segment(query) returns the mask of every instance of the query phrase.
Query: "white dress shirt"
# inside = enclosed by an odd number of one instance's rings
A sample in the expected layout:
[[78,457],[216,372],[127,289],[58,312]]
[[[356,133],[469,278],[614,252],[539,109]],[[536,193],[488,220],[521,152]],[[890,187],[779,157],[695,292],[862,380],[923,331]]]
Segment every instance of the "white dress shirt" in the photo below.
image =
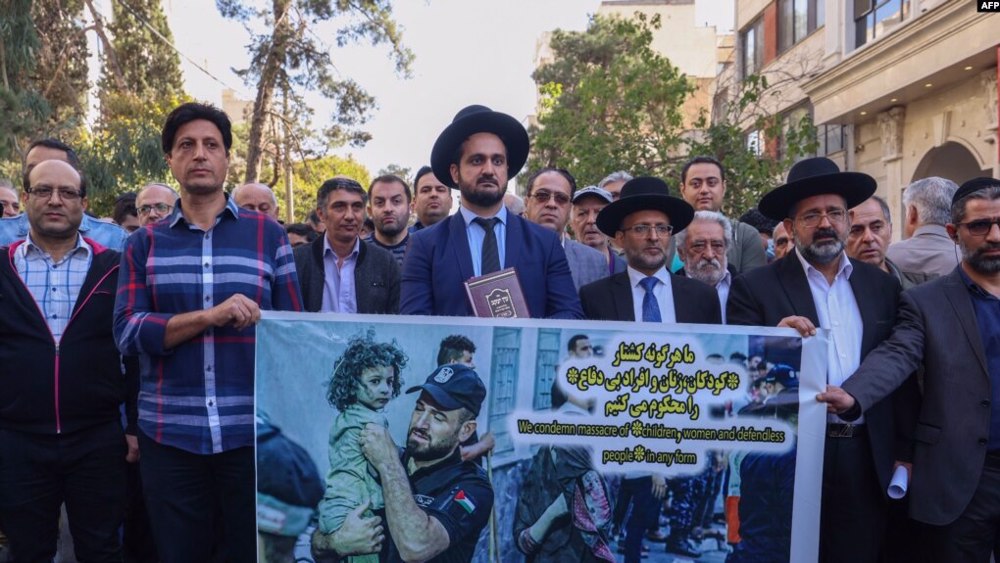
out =
[[[827,383],[840,387],[846,379],[857,370],[861,362],[861,345],[863,326],[860,310],[849,281],[854,268],[845,253],[841,253],[840,262],[837,273],[832,284],[828,282],[824,274],[808,263],[796,248],[795,255],[802,265],[805,272],[816,309],[820,328],[830,329],[830,339],[828,345],[828,362]],[[828,420],[834,422],[845,422],[835,415],[829,415]],[[864,422],[863,417],[853,422],[859,424]]]

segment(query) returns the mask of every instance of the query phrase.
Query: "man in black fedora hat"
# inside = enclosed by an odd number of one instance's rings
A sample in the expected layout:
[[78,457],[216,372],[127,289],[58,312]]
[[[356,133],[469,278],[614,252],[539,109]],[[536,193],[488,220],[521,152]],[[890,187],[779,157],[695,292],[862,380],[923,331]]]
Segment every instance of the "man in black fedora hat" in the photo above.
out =
[[[684,229],[693,219],[694,209],[681,199],[669,195],[669,188],[663,180],[651,177],[638,177],[627,181],[622,188],[620,198],[604,207],[597,216],[596,226],[622,248],[627,262],[627,270],[582,287],[580,293],[586,319],[679,323],[721,324],[721,310],[715,289],[696,280],[670,274],[666,267],[671,235]],[[628,477],[623,485],[631,492],[632,515],[626,523],[625,563],[638,563],[641,556],[641,539],[647,529],[658,527],[660,505],[668,486],[661,474]],[[667,540],[667,551],[685,556],[696,557],[701,553],[689,537],[692,527],[692,512],[682,500],[671,504],[671,532]],[[690,479],[679,479],[670,484],[677,498],[686,500]]]
[[667,184],[658,178],[640,177],[628,181],[622,188],[621,197],[601,210],[597,218],[597,227],[616,242],[623,249],[627,264],[627,270],[582,287],[580,293],[585,315],[589,319],[720,324],[722,319],[719,302],[713,289],[695,280],[671,275],[666,266],[670,236],[684,229],[693,219],[694,209],[681,199],[670,196]]
[[[816,327],[830,329],[827,382],[838,385],[857,368],[863,358],[889,335],[894,322],[900,287],[896,279],[871,265],[848,258],[844,250],[849,227],[849,209],[868,199],[876,189],[875,180],[864,173],[842,172],[832,160],[820,157],[802,160],[791,168],[786,183],[763,196],[758,207],[765,216],[781,221],[794,240],[794,249],[781,259],[735,278],[726,308],[729,324],[792,327],[806,337],[816,334]],[[823,474],[820,543],[820,562],[876,562],[883,543],[887,507],[886,488],[896,460],[909,458],[905,448],[895,449],[894,409],[896,401],[888,399],[875,405],[853,424],[832,415],[828,419]],[[895,414],[905,417],[906,408]]]
[[410,245],[402,274],[400,312],[406,314],[472,316],[462,283],[470,278],[512,267],[516,270],[531,317],[580,318],[582,314],[564,251],[557,236],[552,232],[508,212],[502,203],[508,180],[519,172],[527,158],[530,141],[524,128],[514,117],[474,104],[461,110],[439,136],[432,149],[431,162],[435,176],[461,191],[461,207],[455,215],[415,234]]

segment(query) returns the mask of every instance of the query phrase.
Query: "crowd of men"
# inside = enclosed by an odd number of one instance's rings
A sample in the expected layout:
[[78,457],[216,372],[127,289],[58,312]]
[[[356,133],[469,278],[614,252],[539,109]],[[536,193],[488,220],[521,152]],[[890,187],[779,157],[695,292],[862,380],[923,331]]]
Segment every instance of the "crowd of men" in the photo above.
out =
[[[830,404],[823,472],[820,556],[821,562],[914,560],[987,561],[1000,542],[1000,182],[984,177],[958,186],[943,178],[921,179],[904,190],[906,239],[893,243],[890,212],[869,175],[842,171],[827,158],[807,158],[793,166],[785,183],[762,197],[757,210],[737,220],[723,213],[728,171],[714,157],[695,157],[682,168],[680,186],[619,171],[584,189],[567,169],[546,168],[529,175],[523,203],[507,195],[508,181],[522,170],[529,152],[528,134],[516,119],[483,106],[467,106],[445,127],[412,183],[395,175],[379,176],[366,188],[350,177],[333,177],[318,187],[315,210],[304,224],[279,225],[277,199],[266,184],[246,184],[225,193],[232,137],[229,118],[215,107],[190,102],[173,110],[162,129],[162,149],[178,189],[155,182],[115,201],[114,225],[87,214],[87,180],[72,148],[52,139],[35,141],[25,155],[20,195],[11,183],[0,183],[0,238],[8,258],[0,264],[0,467],[0,524],[16,561],[50,561],[56,552],[60,506],[65,506],[77,556],[81,561],[252,561],[256,554],[253,383],[254,326],[262,310],[472,316],[462,285],[467,279],[514,267],[532,317],[791,327],[805,337],[829,329],[828,390],[817,398]],[[418,468],[404,467],[384,430],[362,433],[362,450],[374,467],[396,480],[386,493],[383,519],[352,512],[334,534],[312,538],[317,558],[383,551],[389,561],[467,561],[486,521],[473,511],[433,511],[399,483],[418,487],[440,461],[475,476],[483,469],[457,452],[476,430],[452,408],[468,397],[427,379],[409,430],[445,445]],[[626,478],[632,500],[624,547],[626,563],[639,563],[644,535],[659,528],[659,505],[669,488],[657,474]],[[910,473],[909,517],[885,498],[888,479],[898,465]],[[697,558],[690,530],[674,522],[667,550]],[[750,543],[734,545],[733,561],[780,561],[781,554],[754,553]],[[477,488],[469,505],[492,506],[492,489]],[[451,189],[460,191],[461,203],[453,214]],[[518,545],[537,545],[542,538],[523,537]],[[762,382],[788,384],[788,373]]]

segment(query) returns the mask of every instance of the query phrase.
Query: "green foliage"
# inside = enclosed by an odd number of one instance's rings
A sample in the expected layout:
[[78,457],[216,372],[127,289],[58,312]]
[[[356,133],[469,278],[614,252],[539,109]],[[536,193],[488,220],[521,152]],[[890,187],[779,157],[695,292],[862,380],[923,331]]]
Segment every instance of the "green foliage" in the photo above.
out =
[[413,180],[412,175],[414,172],[412,168],[403,166],[395,163],[392,163],[378,171],[378,176],[387,175],[395,175],[410,184]]
[[81,0],[66,0],[59,2],[32,2],[28,0],[10,0],[4,3],[0,18],[0,171],[7,175],[19,171],[24,148],[32,139],[45,136],[70,138],[79,133],[85,110],[87,83],[87,46],[80,16],[82,5]]
[[174,107],[189,100],[173,96],[166,96],[145,100],[128,92],[104,96],[104,110],[109,115],[118,116],[112,121],[106,121],[84,136],[78,144],[78,151],[90,184],[90,204],[95,213],[107,215],[117,195],[129,191],[135,191],[148,182],[174,183],[173,178],[166,164],[160,141],[161,128],[168,114]]
[[[727,169],[727,199],[723,211],[737,216],[756,204],[762,194],[780,184],[783,173],[798,159],[817,150],[816,131],[809,118],[774,118],[764,109],[775,88],[761,75],[746,77],[726,111],[711,123],[704,111],[694,130],[685,132],[680,107],[695,90],[691,83],[667,60],[651,49],[653,31],[659,28],[659,17],[647,18],[639,12],[631,20],[593,16],[585,32],[554,31],[550,43],[554,59],[536,70],[533,76],[539,91],[538,126],[530,129],[533,151],[528,163],[529,171],[548,165],[568,168],[583,185],[596,182],[612,171],[625,170],[635,175],[648,174],[679,183],[680,169],[691,156],[710,155],[720,160]],[[761,140],[757,148],[751,147],[747,137],[751,133]]]
[[636,174],[650,174],[665,177],[674,166],[678,149],[682,146],[683,120],[681,105],[695,88],[678,69],[651,48],[652,31],[659,28],[659,17],[648,18],[638,13],[633,20],[593,16],[585,32],[555,30],[549,43],[555,59],[536,70],[533,76],[541,96],[538,126],[530,129],[534,151],[529,160],[530,171],[545,166],[567,167],[583,184],[594,183],[611,171],[624,169]]
[[[316,198],[319,187],[327,180],[339,175],[351,178],[359,182],[363,186],[367,187],[371,181],[371,175],[365,166],[349,157],[345,158],[331,155],[318,158],[313,158],[294,163],[293,168],[294,214],[294,222],[303,222],[306,218],[316,207]],[[283,184],[279,184],[275,190],[283,206],[285,189]]]
[[[731,216],[738,216],[756,205],[764,194],[783,183],[784,174],[791,165],[800,158],[814,154],[818,147],[815,127],[808,115],[798,120],[782,119],[767,114],[760,106],[770,87],[765,77],[753,75],[743,81],[733,103],[729,105],[724,115],[711,125],[704,114],[697,126],[705,131],[701,137],[689,142],[688,151],[690,155],[708,155],[720,160],[727,172],[727,192],[723,212]],[[748,140],[748,132],[761,140],[755,148]]]
[[[102,70],[99,82],[100,116],[92,131],[83,135],[76,145],[90,182],[90,206],[95,213],[107,215],[117,195],[127,191],[135,191],[148,182],[172,182],[173,178],[166,164],[160,142],[161,128],[172,108],[190,100],[184,92],[179,57],[170,45],[172,35],[159,0],[125,0],[112,3],[113,20],[107,28],[111,35],[111,49],[102,55]],[[125,88],[119,88],[119,81]]]
[[[98,83],[102,105],[101,116],[104,121],[113,120],[124,114],[118,112],[122,107],[115,101],[105,104],[105,99],[117,93],[115,74],[120,73],[120,77],[131,95],[143,100],[174,99],[183,97],[183,78],[178,54],[170,45],[174,39],[159,0],[120,0],[112,3],[113,18],[108,28],[113,38],[114,59],[117,67],[108,60],[108,53],[104,53],[101,77]],[[124,109],[132,109],[126,104]]]

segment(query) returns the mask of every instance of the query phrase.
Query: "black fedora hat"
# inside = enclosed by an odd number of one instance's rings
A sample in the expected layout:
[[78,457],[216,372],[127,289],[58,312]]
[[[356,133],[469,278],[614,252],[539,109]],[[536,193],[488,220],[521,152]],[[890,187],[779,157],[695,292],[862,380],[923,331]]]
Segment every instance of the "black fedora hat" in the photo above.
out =
[[509,115],[494,111],[483,105],[470,105],[459,111],[455,116],[451,124],[439,135],[432,148],[431,165],[435,176],[441,181],[453,188],[458,186],[452,179],[450,168],[456,151],[467,138],[476,133],[486,132],[495,134],[503,141],[507,152],[508,180],[516,175],[526,162],[529,149],[529,138],[526,130],[518,121]]
[[686,228],[693,218],[694,210],[692,206],[680,198],[671,196],[669,187],[663,180],[653,177],[636,177],[624,184],[620,194],[620,198],[604,207],[597,216],[596,225],[606,235],[614,237],[622,222],[629,214],[644,210],[658,210],[664,212],[669,218],[675,234]]
[[794,205],[803,199],[824,194],[836,194],[845,198],[848,210],[869,199],[876,191],[876,181],[869,175],[857,172],[842,172],[833,160],[823,157],[814,157],[802,160],[793,165],[788,174],[786,183],[764,195],[761,199],[758,208],[764,215],[774,220],[781,221],[789,217],[789,213]]

